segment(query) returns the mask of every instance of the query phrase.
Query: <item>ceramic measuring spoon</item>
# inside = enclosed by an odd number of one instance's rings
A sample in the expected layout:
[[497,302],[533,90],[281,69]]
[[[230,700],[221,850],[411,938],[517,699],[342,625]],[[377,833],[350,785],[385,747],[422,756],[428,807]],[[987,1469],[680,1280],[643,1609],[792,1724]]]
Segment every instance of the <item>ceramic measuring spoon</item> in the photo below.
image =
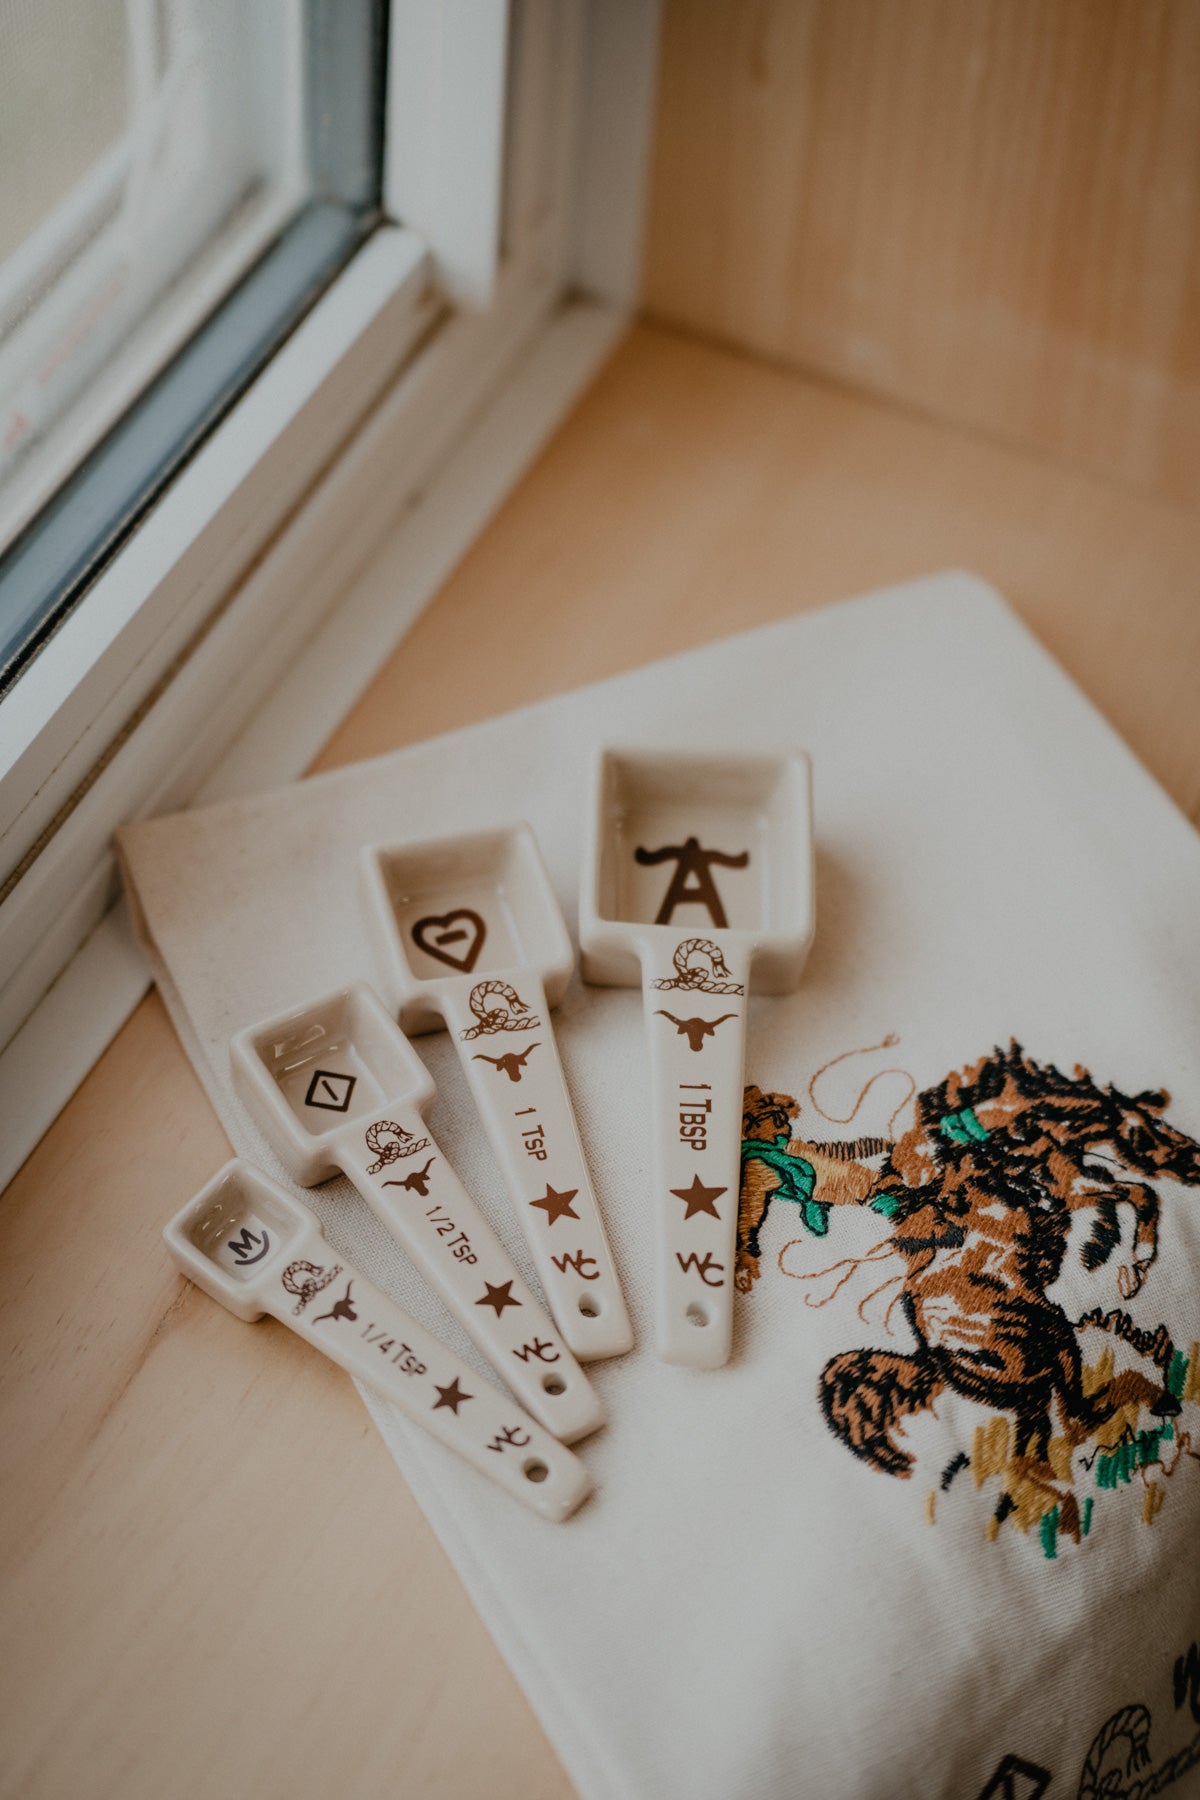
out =
[[423,1110],[435,1093],[429,1073],[374,993],[362,983],[242,1031],[230,1043],[234,1080],[247,1107],[298,1183],[313,1187],[341,1171],[347,1176],[532,1415],[564,1442],[581,1437],[603,1422],[601,1404],[573,1356],[424,1125]]
[[633,1343],[632,1330],[582,1149],[550,1020],[550,1007],[560,1000],[574,966],[571,944],[531,830],[523,824],[509,829],[364,851],[362,865],[366,913],[388,989],[404,1030],[413,1033],[445,1027],[450,1030],[495,1154],[504,1173],[554,1318],[575,1355],[584,1360],[623,1354]]
[[163,1238],[182,1273],[243,1321],[254,1321],[269,1313],[318,1350],[377,1390],[415,1423],[453,1449],[526,1506],[552,1521],[568,1517],[592,1486],[583,1463],[497,1389],[487,1383],[353,1267],[331,1251],[314,1216],[279,1185],[236,1159],[225,1166],[167,1226]]
[[731,1348],[733,1276],[739,1196],[744,1043],[748,990],[777,994],[796,988],[814,926],[809,762],[802,752],[776,756],[604,750],[594,764],[591,839],[585,849],[580,916],[583,975],[595,984],[643,986],[649,1052],[653,1125],[653,1202],[659,1231],[656,1267],[658,1349],[666,1361],[710,1369],[726,1363]]

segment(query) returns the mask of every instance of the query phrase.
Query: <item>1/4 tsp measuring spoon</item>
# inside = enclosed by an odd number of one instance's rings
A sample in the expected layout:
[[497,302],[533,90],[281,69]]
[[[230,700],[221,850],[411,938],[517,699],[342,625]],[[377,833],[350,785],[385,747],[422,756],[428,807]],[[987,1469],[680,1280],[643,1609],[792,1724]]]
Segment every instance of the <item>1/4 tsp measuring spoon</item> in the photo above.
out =
[[590,1490],[591,1481],[582,1462],[507,1397],[487,1383],[349,1263],[333,1254],[311,1212],[267,1176],[236,1160],[228,1163],[168,1225],[163,1236],[178,1267],[197,1285],[242,1320],[254,1321],[269,1313],[325,1355],[373,1387],[419,1426],[454,1450],[526,1506],[551,1521],[565,1520]]

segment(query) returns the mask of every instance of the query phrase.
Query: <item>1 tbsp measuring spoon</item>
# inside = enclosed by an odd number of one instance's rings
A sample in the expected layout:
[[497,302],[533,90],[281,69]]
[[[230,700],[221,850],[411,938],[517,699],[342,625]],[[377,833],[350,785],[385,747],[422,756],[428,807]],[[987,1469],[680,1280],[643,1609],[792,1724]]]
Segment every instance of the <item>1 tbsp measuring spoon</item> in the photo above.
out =
[[702,1369],[725,1364],[731,1349],[734,1260],[739,1199],[744,1044],[749,990],[779,995],[797,987],[814,930],[809,762],[800,751],[778,755],[606,749],[594,759],[590,833],[582,873],[580,925],[583,976],[593,983],[642,986],[649,1053],[652,1130],[652,1203],[657,1225],[656,1277],[658,1350],[667,1361]]

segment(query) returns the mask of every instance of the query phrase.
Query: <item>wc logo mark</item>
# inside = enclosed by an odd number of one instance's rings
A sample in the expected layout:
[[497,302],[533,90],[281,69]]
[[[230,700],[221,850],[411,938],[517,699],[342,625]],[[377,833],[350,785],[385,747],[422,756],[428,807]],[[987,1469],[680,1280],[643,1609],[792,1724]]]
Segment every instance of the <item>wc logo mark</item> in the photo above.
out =
[[1010,1754],[1005,1756],[977,1800],[1039,1800],[1052,1778],[1050,1771]]

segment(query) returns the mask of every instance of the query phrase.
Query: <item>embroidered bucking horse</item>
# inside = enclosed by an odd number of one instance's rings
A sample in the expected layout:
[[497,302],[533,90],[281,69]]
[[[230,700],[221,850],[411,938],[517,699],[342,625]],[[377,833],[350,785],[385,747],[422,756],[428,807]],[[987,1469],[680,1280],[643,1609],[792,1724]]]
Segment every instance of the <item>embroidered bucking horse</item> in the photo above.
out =
[[[884,1253],[900,1258],[897,1299],[916,1344],[911,1350],[850,1349],[828,1360],[819,1379],[820,1403],[832,1432],[858,1457],[882,1472],[907,1478],[915,1460],[902,1442],[904,1422],[949,1390],[993,1408],[1011,1421],[995,1471],[1004,1477],[997,1523],[1021,1504],[1043,1521],[1053,1508],[1050,1537],[1087,1531],[1070,1485],[1070,1455],[1091,1438],[1106,1458],[1123,1453],[1125,1470],[1160,1459],[1184,1397],[1200,1399],[1200,1372],[1164,1326],[1140,1328],[1124,1308],[1094,1309],[1073,1321],[1050,1291],[1063,1269],[1072,1220],[1081,1211],[1090,1216],[1080,1253],[1085,1270],[1101,1269],[1122,1244],[1120,1207],[1133,1209],[1132,1241],[1118,1270],[1118,1294],[1128,1301],[1139,1291],[1157,1255],[1159,1211],[1155,1177],[1200,1186],[1200,1145],[1163,1118],[1169,1096],[1156,1090],[1130,1095],[1096,1083],[1082,1067],[1069,1076],[1029,1059],[1015,1042],[915,1096],[915,1122],[894,1142],[878,1137],[820,1144],[791,1134],[799,1104],[787,1096],[746,1090],[737,1283],[746,1292],[759,1276],[760,1234],[773,1202],[790,1202],[809,1236],[826,1236],[832,1206],[868,1206],[891,1226]],[[1079,1338],[1091,1326],[1132,1350],[1139,1364],[1115,1369],[1112,1355],[1085,1369]],[[1138,1433],[1131,1424],[1143,1411],[1151,1422]]]

